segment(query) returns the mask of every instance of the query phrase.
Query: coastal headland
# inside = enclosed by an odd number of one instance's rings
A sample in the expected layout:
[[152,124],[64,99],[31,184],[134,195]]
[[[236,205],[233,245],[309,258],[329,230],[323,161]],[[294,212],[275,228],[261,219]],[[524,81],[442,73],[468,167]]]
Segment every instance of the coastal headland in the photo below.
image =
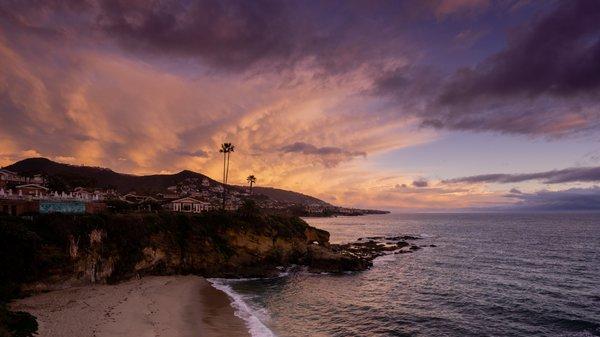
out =
[[[200,331],[203,336],[211,336],[206,327],[190,322],[189,316],[204,322],[210,318],[202,308],[214,307],[211,303],[224,303],[228,295],[209,285],[202,277],[232,278],[273,277],[294,265],[315,273],[338,273],[364,270],[370,267],[374,258],[400,245],[391,246],[374,242],[352,246],[330,245],[328,232],[310,226],[298,216],[360,215],[386,212],[339,207],[300,193],[267,187],[252,186],[257,181],[254,175],[249,187],[229,185],[226,179],[221,183],[199,173],[184,171],[171,175],[137,176],[117,173],[109,169],[61,164],[42,158],[30,158],[0,170],[0,279],[0,336],[34,336],[36,331],[43,336],[68,336],[77,331],[79,336],[193,336]],[[229,304],[229,311],[215,311],[221,318],[234,315]],[[197,303],[201,293],[206,298],[203,303]],[[221,329],[221,335],[232,335]]]
[[[340,272],[365,270],[372,265],[370,257],[362,257],[329,244],[329,233],[310,226],[299,217],[265,214],[248,206],[233,212],[216,211],[199,214],[147,213],[78,215],[54,214],[20,217],[0,217],[1,256],[12,258],[2,260],[2,300],[5,304],[11,299],[50,292],[17,302],[12,309],[25,311],[38,317],[39,331],[53,327],[55,321],[52,314],[63,312],[65,319],[77,320],[77,324],[90,325],[69,312],[96,301],[99,305],[91,311],[100,311],[107,315],[114,315],[106,308],[119,308],[121,317],[127,317],[127,309],[143,314],[154,295],[156,303],[160,303],[161,281],[152,278],[146,281],[145,276],[193,275],[231,278],[276,276],[284,269],[293,265],[303,266],[312,272]],[[34,330],[35,320],[25,314],[15,316],[3,308],[5,331],[17,329]],[[193,282],[206,283],[200,279],[191,277],[167,279],[163,285],[168,288],[180,285],[184,288],[167,292],[191,294],[201,287]],[[178,312],[190,306],[184,301],[163,302]],[[162,315],[170,315],[166,310],[153,316],[159,325]],[[73,301],[64,303],[54,301],[64,297]],[[100,325],[106,330],[111,326],[108,321]],[[136,321],[125,319],[125,326]],[[126,330],[119,330],[121,335],[128,336]],[[121,324],[114,328],[125,329]],[[139,297],[139,301],[128,301]]]

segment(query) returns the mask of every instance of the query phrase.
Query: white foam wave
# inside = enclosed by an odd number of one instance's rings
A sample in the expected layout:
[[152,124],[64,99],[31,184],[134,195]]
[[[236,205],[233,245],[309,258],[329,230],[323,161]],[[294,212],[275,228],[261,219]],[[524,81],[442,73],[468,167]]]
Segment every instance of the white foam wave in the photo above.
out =
[[385,264],[389,262],[394,261],[396,258],[395,254],[393,252],[389,252],[391,253],[386,254],[376,257],[373,261],[373,265],[375,266]]
[[235,292],[231,286],[227,284],[225,279],[208,279],[209,282],[217,289],[227,294],[232,301],[231,304],[234,309],[234,314],[244,320],[244,321],[252,337],[275,337],[275,335],[259,318],[259,316],[266,316],[266,310],[254,309],[245,302],[243,296]]

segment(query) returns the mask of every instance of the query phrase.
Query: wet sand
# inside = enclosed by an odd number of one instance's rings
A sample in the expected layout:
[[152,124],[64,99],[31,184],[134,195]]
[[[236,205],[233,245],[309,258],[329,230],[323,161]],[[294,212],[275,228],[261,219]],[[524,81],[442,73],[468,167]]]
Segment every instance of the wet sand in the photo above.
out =
[[250,336],[244,322],[234,315],[234,311],[226,294],[212,287],[205,279],[195,276],[159,276],[133,280],[116,285],[103,285],[73,288],[49,292],[18,300],[10,304],[13,310],[27,311],[37,317],[39,326],[39,337],[69,337],[73,336],[116,337],[183,337]]

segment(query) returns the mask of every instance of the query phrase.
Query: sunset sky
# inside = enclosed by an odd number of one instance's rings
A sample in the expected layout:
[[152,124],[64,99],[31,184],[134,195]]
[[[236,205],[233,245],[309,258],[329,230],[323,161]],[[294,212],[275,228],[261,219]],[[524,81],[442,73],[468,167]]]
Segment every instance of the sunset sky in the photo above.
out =
[[339,205],[404,210],[447,210],[487,208],[550,209],[600,209],[600,129],[600,0],[497,0],[317,1],[285,1],[5,0],[0,3],[0,166],[25,158],[40,156],[67,163],[109,167],[116,171],[135,174],[172,173],[191,168],[219,180],[222,170],[221,142],[231,142],[237,147],[231,158],[230,182],[244,184],[249,173],[258,177],[258,186],[271,186],[303,192]]

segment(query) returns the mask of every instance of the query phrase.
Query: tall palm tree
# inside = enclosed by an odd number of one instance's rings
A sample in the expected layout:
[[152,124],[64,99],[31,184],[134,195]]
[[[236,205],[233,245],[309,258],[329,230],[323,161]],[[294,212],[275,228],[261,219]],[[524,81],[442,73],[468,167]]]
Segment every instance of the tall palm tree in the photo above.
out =
[[253,185],[256,181],[256,177],[253,175],[249,175],[247,178],[248,183],[249,181],[250,187],[250,194],[252,194],[252,191]]
[[227,184],[228,179],[229,163],[230,153],[235,151],[234,150],[235,146],[230,143],[222,143],[220,151],[218,152],[223,153],[224,157],[223,180],[223,184]]
[[231,144],[233,143],[223,143],[219,152],[224,154],[224,159],[223,180],[223,195],[222,193],[223,201],[223,209],[225,206],[225,190],[227,185],[228,179],[229,165],[230,153],[235,151],[234,150],[234,145]]
[[227,160],[226,177],[226,183],[228,183],[229,170],[230,158],[231,153],[235,151],[234,150],[235,146],[230,143],[226,143],[229,144],[229,150],[227,153]]

